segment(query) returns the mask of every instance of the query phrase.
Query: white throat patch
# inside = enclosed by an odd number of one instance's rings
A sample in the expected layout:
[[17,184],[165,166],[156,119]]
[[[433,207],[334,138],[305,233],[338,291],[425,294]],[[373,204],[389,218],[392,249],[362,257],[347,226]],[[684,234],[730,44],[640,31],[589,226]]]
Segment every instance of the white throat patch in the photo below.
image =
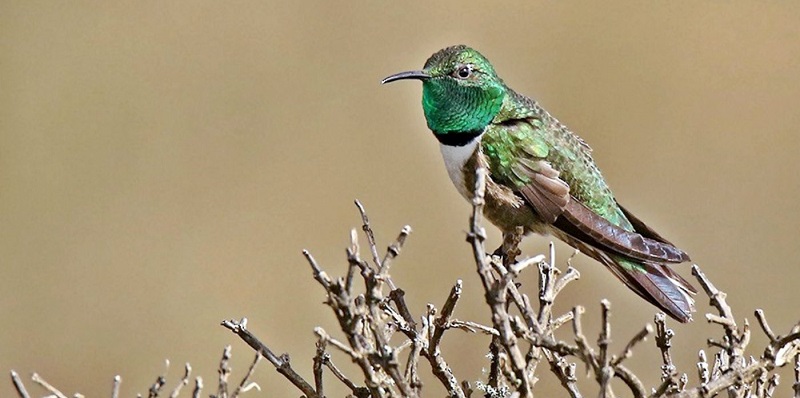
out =
[[443,156],[446,168],[451,180],[461,195],[468,200],[472,197],[470,190],[465,187],[464,173],[463,168],[468,159],[474,154],[480,139],[476,139],[471,142],[463,146],[449,146],[440,143],[440,149]]

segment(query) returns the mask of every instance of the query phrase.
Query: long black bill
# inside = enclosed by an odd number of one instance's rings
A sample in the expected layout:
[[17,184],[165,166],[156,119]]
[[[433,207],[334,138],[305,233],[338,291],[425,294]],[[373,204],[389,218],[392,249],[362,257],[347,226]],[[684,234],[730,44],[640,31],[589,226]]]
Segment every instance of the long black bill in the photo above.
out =
[[382,80],[380,84],[384,84],[399,80],[408,79],[426,80],[431,77],[426,72],[420,70],[416,71],[409,71],[397,73],[387,77]]

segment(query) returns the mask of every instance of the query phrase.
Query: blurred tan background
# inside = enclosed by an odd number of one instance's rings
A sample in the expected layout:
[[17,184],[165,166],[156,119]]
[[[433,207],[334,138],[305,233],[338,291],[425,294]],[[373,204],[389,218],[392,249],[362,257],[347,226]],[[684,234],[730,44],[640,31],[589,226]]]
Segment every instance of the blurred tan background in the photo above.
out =
[[[380,87],[380,78],[398,71],[419,68],[433,51],[462,42],[483,51],[510,86],[535,98],[588,142],[619,200],[688,252],[729,296],[737,316],[751,318],[754,308],[764,308],[776,332],[786,332],[798,319],[800,154],[800,3],[706,2],[569,2],[465,3],[461,1],[421,2],[128,2],[6,2],[0,14],[0,273],[0,371],[38,372],[65,392],[107,397],[114,374],[122,374],[125,397],[144,391],[171,359],[170,389],[188,360],[212,392],[222,346],[232,343],[236,381],[252,358],[250,349],[217,324],[223,319],[248,316],[251,329],[276,351],[291,353],[295,367],[310,379],[315,326],[337,329],[300,251],[307,247],[331,274],[344,273],[349,230],[361,222],[351,200],[361,198],[369,211],[382,247],[407,223],[415,229],[393,271],[396,282],[408,291],[413,312],[420,314],[428,301],[441,305],[451,285],[461,277],[468,293],[455,314],[458,318],[489,322],[464,236],[469,208],[452,187],[421,112],[419,82]],[[578,303],[589,306],[588,322],[596,321],[599,299],[612,300],[616,351],[653,316],[654,308],[635,297],[598,264],[582,256],[572,261],[583,275],[558,302],[562,311]],[[460,378],[481,379],[487,339],[451,331],[444,349]],[[680,368],[696,380],[693,362],[707,335],[721,333],[703,322],[708,300],[699,297],[697,323],[675,326]],[[659,379],[658,354],[651,339],[630,362],[650,385]],[[272,396],[298,396],[265,361],[255,378]],[[546,237],[526,240],[526,255],[546,251]],[[756,331],[751,353],[760,354],[766,340]],[[429,381],[426,395],[443,396],[444,390]],[[562,391],[547,377],[538,391]],[[532,293],[536,281],[532,272],[524,282]],[[12,395],[11,383],[3,382],[1,395]],[[561,260],[571,252],[560,244]]]

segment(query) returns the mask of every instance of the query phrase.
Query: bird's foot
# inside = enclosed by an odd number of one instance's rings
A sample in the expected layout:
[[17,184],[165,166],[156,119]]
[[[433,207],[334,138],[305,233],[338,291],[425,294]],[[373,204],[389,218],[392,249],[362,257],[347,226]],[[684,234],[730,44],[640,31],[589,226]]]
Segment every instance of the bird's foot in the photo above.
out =
[[503,242],[492,254],[492,256],[498,256],[501,260],[503,265],[507,267],[516,262],[517,257],[521,255],[521,251],[518,246],[522,238],[524,232],[522,228],[518,228],[512,232],[503,232]]

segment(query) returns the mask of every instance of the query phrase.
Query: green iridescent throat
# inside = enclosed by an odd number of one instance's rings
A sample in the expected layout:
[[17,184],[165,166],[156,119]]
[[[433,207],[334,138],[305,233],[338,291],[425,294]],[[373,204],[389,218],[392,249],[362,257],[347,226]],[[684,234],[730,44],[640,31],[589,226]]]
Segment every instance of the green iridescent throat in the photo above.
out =
[[489,124],[501,108],[505,94],[505,89],[501,86],[466,86],[460,85],[450,78],[433,78],[423,82],[423,95],[422,104],[428,127],[435,133],[440,134],[481,131]]

